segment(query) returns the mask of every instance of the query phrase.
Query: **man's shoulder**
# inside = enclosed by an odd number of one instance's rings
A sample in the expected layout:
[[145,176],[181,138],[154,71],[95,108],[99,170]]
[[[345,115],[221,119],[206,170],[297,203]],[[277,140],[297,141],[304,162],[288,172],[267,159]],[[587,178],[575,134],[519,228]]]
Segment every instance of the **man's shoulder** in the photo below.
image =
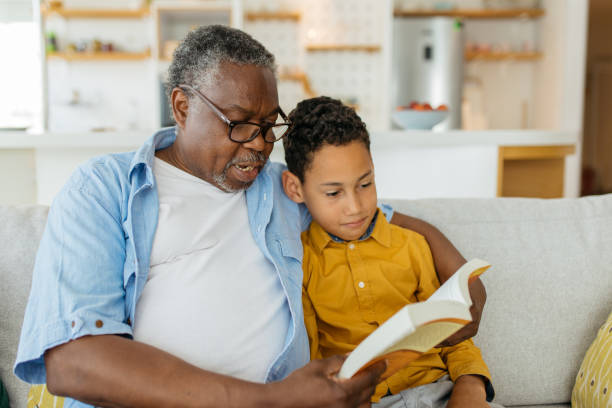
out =
[[264,168],[264,172],[269,175],[277,178],[281,177],[283,172],[288,169],[287,168],[287,167],[284,163],[276,162],[269,161]]
[[269,161],[264,168],[258,177],[257,181],[247,192],[247,202],[251,201],[253,208],[265,208],[264,202],[271,198],[272,212],[272,220],[279,231],[283,231],[283,235],[295,239],[299,239],[299,234],[303,229],[305,215],[299,205],[294,202],[285,194],[282,183],[282,173],[286,170],[286,166],[282,163],[272,162]]
[[296,205],[285,195],[282,183],[282,174],[287,168],[283,163],[273,162],[268,162],[262,171],[263,175],[262,181],[264,181],[264,191],[271,187],[274,192],[276,199],[275,204],[279,204],[279,200],[286,204],[291,204]]
[[80,165],[72,174],[54,200],[54,205],[61,205],[78,206],[81,200],[93,200],[97,202],[107,211],[118,215],[125,206],[131,189],[129,177],[130,167],[134,152],[110,154],[95,157]]
[[75,171],[68,180],[67,187],[79,189],[86,189],[91,187],[92,182],[101,182],[110,184],[115,183],[119,183],[123,181],[127,181],[131,162],[135,152],[126,152],[124,153],[108,154],[94,157],[77,167]]

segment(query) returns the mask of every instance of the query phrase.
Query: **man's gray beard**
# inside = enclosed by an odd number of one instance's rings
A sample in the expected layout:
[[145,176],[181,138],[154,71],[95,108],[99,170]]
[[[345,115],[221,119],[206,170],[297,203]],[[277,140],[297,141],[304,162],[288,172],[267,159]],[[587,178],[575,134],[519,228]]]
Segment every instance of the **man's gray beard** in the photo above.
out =
[[224,170],[223,174],[218,174],[213,177],[214,181],[224,192],[231,193],[240,192],[238,191],[246,190],[249,186],[249,184],[244,184],[238,187],[234,187],[230,186],[226,183],[226,171]]
[[227,173],[231,166],[237,163],[244,162],[261,162],[265,163],[267,160],[266,156],[260,152],[251,152],[247,156],[231,160],[225,167],[221,174],[215,174],[213,177],[214,182],[224,191],[228,193],[233,193],[245,190],[252,184],[250,183],[244,183],[238,187],[234,187],[227,184]]

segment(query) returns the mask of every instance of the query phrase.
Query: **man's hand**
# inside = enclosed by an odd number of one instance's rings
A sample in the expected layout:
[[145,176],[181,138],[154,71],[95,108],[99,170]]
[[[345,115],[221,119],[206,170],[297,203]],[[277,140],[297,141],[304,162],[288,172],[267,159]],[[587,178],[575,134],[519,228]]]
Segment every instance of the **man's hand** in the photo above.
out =
[[371,406],[370,399],[386,367],[384,362],[377,363],[348,380],[340,380],[335,377],[346,357],[335,356],[321,360],[314,360],[301,369],[295,371],[284,380],[276,383],[269,384],[272,389],[272,395],[275,402],[269,406],[305,408],[323,408],[327,407],[342,408],[363,408]]
[[[443,283],[459,269],[466,261],[463,257],[453,245],[440,231],[430,224],[417,218],[411,217],[398,212],[394,212],[391,222],[396,225],[412,230],[424,236],[430,247],[440,283]],[[452,336],[438,346],[449,346],[457,344],[474,336],[477,334],[482,312],[486,301],[486,291],[483,284],[479,279],[475,279],[470,285],[470,293],[473,304],[470,310],[472,315],[472,322],[464,327]]]
[[484,380],[482,377],[475,375],[462,375],[455,382],[447,408],[489,408],[489,405],[486,401],[486,394]]

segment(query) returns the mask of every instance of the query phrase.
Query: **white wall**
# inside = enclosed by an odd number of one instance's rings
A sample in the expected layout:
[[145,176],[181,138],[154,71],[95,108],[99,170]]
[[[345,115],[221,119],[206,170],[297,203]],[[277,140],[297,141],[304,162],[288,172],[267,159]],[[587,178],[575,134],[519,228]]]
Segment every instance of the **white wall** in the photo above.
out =
[[37,200],[38,204],[50,205],[57,194],[77,167],[83,163],[94,157],[105,154],[126,151],[131,149],[125,147],[107,147],[103,148],[87,148],[71,149],[47,148],[37,149],[34,154],[36,162]]
[[588,0],[542,0],[547,13],[542,19],[541,42],[545,57],[538,64],[534,98],[536,107],[535,116],[535,127],[539,129],[554,129],[579,132],[580,136],[576,154],[566,159],[565,197],[574,197],[579,195],[580,189],[583,108],[584,104],[585,74],[588,18]]
[[[536,85],[535,74],[538,61],[515,61],[511,60],[499,61],[474,60],[465,62],[464,98],[473,110],[484,113],[489,129],[510,129],[533,128],[533,121],[535,106],[533,98],[533,90]],[[495,51],[542,51],[539,36],[542,22],[538,19],[514,19],[488,20],[470,19],[465,21],[466,46],[490,46]]]
[[[158,126],[158,100],[159,86],[156,71],[156,65],[152,59],[129,61],[69,61],[62,59],[47,59],[46,67],[48,130],[55,132],[80,132],[89,131],[95,128],[115,130],[154,129]],[[52,15],[44,20],[44,32],[55,32],[60,50],[65,50],[68,44],[84,42],[90,45],[92,40],[96,39],[104,43],[112,42],[116,50],[130,52],[142,52],[151,48],[152,21],[148,18],[140,19],[67,19]]]
[[14,150],[0,150],[0,205],[9,205],[32,204],[37,202],[36,170],[34,152],[30,149],[16,149]]
[[375,167],[377,190],[378,196],[389,199],[444,198],[464,198],[471,197],[492,198],[497,196],[497,168],[498,150],[496,146],[469,146],[461,147],[457,146],[439,147],[404,147],[398,146],[394,149],[378,149],[373,146],[372,153]]
[[31,19],[32,15],[32,0],[0,0],[0,23],[5,22],[23,21],[27,21]]

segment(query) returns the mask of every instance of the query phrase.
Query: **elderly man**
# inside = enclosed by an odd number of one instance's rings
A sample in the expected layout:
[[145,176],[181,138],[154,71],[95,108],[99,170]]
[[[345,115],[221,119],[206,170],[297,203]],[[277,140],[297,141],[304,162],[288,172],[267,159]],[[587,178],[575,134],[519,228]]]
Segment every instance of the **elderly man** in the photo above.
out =
[[[209,26],[192,31],[177,49],[169,71],[168,90],[177,127],[159,131],[136,152],[97,157],[79,168],[54,200],[40,245],[15,370],[19,377],[34,384],[46,382],[51,393],[68,396],[64,406],[153,407],[365,407],[384,367],[384,362],[347,381],[333,378],[344,358],[339,357],[308,363],[308,348],[301,303],[301,230],[308,226],[309,215],[285,196],[281,184],[282,165],[267,162],[275,141],[281,139],[290,125],[278,102],[273,56],[260,44],[242,31],[220,26]],[[429,239],[442,281],[464,261],[448,241],[430,225],[386,209],[392,221],[422,232]],[[480,282],[472,288],[477,306],[474,313],[478,322],[485,295]],[[456,339],[475,333],[476,325]]]

